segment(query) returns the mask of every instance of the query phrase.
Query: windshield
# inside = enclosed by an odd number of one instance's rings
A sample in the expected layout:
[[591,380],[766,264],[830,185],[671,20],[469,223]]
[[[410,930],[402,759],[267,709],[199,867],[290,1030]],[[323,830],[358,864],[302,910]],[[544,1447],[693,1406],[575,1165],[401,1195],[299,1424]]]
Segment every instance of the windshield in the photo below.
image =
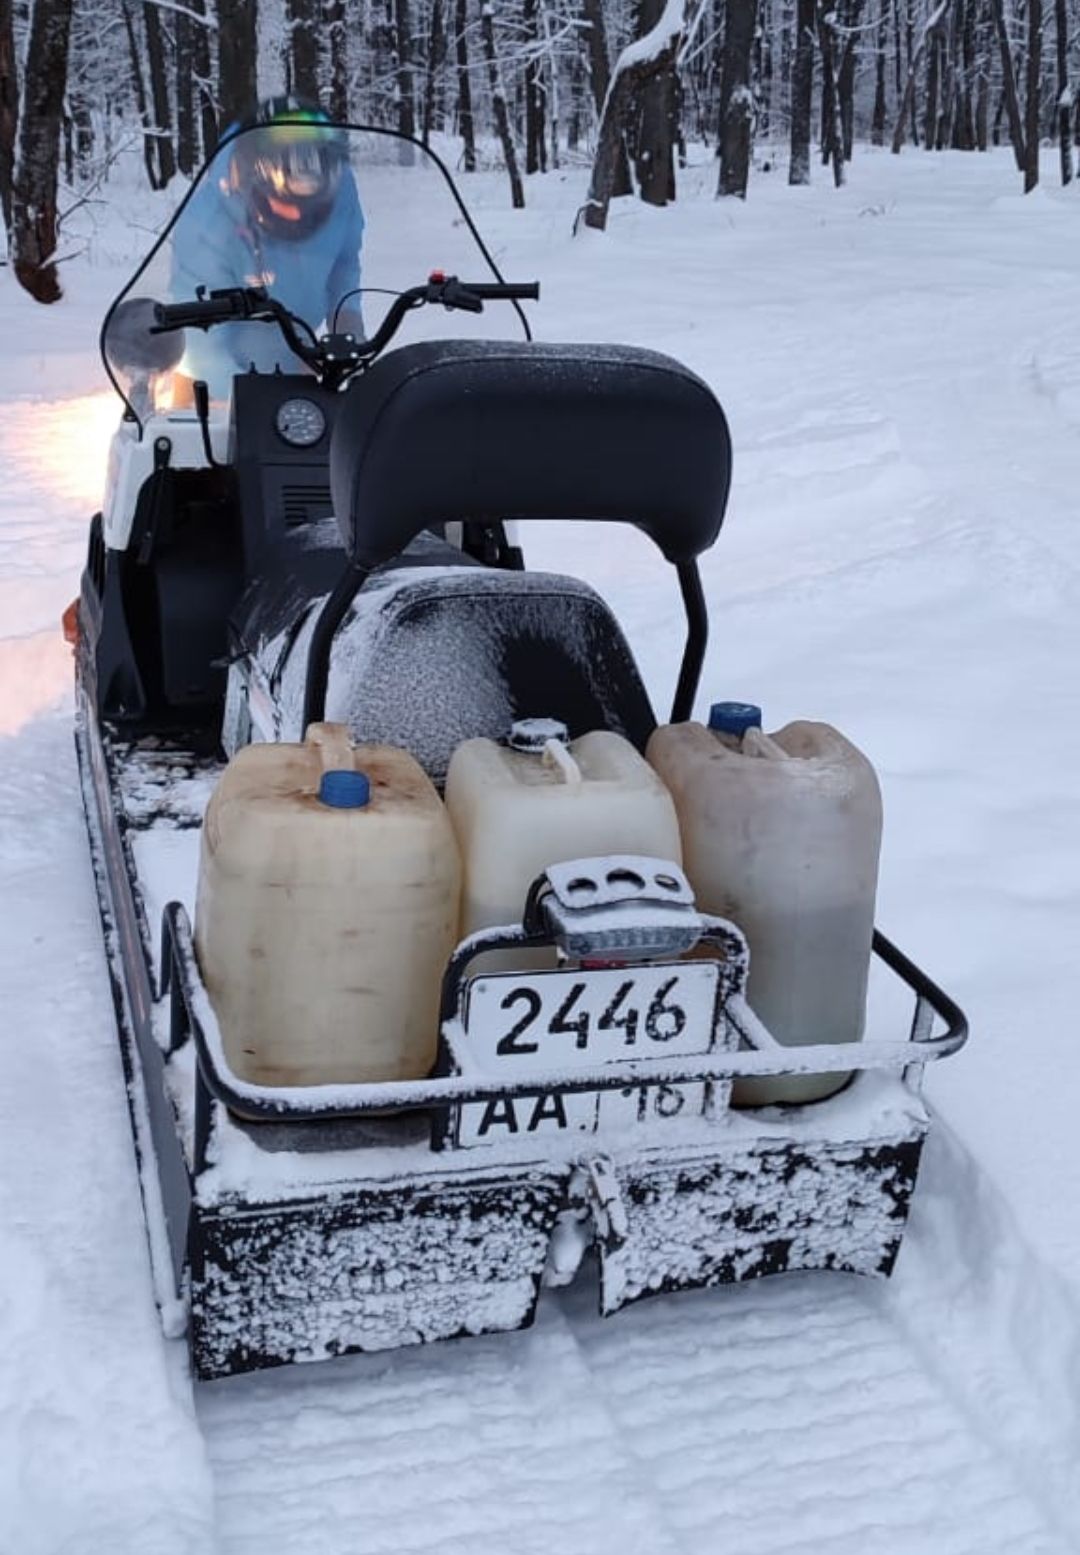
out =
[[[261,285],[315,334],[333,331],[372,335],[396,293],[424,281],[433,269],[470,281],[501,280],[448,172],[433,152],[391,131],[334,124],[320,119],[246,129],[226,139],[192,186],[149,255],[110,308],[102,329],[101,348],[110,377],[138,419],[191,404],[191,382],[202,378],[219,407],[227,407],[233,377],[240,372],[308,371],[289,349],[275,323],[234,321],[211,328],[153,334],[154,304],[192,301],[198,290]],[[496,301],[479,316],[427,306],[408,316],[401,339],[473,335],[506,338],[528,333],[519,307]]]

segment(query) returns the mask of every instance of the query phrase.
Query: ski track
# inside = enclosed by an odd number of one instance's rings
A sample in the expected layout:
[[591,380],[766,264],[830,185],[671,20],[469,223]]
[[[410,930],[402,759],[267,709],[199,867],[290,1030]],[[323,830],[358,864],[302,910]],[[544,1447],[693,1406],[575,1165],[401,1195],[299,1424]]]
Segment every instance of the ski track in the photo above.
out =
[[[876,255],[837,251],[830,286],[854,286],[843,332],[813,321],[815,229],[807,218],[805,274],[767,258],[757,285],[774,288],[773,332],[729,360],[722,327],[684,332],[686,310],[661,297],[635,337],[684,356],[715,383],[731,412],[737,467],[729,524],[704,572],[716,620],[704,691],[766,701],[768,721],[820,711],[875,754],[888,804],[881,921],[904,923],[904,944],[967,1005],[975,1034],[967,1054],[929,1079],[947,1120],[930,1144],[910,1232],[892,1283],[802,1277],[649,1302],[602,1323],[589,1282],[545,1297],[532,1332],[190,1386],[181,1347],[159,1338],[70,746],[69,660],[53,624],[78,583],[87,514],[100,487],[103,398],[62,399],[52,364],[45,398],[6,404],[0,458],[26,500],[0,516],[0,876],[5,904],[0,976],[7,1007],[35,1013],[8,1034],[0,1116],[0,1555],[604,1555],[865,1555],[1062,1555],[1080,1550],[1080,1257],[1056,1208],[1080,1197],[1080,1168],[1062,1139],[1052,1196],[1035,1134],[1049,1070],[1015,1063],[1017,1023],[1064,1066],[1080,892],[1058,859],[1063,835],[1080,835],[1076,772],[1078,694],[1060,668],[1064,625],[1077,619],[1080,358],[1058,335],[1058,302],[1024,281],[1024,306],[1006,311],[1017,282],[1006,257],[960,255],[936,229],[926,245],[946,274],[920,290],[896,268],[880,281],[893,307],[866,300],[866,266],[885,264],[894,212],[887,199],[866,209]],[[611,592],[661,706],[679,657],[678,601],[662,592],[643,542],[629,538],[612,592],[610,542],[577,530],[581,572]],[[555,314],[567,339],[598,334],[568,278],[592,269],[617,289],[628,244],[640,244],[639,277],[667,251],[653,213],[636,214],[608,245],[553,253]],[[1024,783],[1001,782],[992,735],[1003,705],[1028,708],[1034,683],[1037,715],[1024,725]],[[999,1138],[1020,1117],[1031,1149],[1004,1183]],[[707,261],[687,251],[663,267],[668,288],[699,283]],[[557,534],[525,536],[534,565],[566,566]],[[753,246],[752,212],[730,215],[732,264]],[[976,359],[969,348],[996,304],[994,347]],[[921,360],[910,340],[915,302],[934,361]],[[1006,199],[993,212],[1005,244],[1016,216]],[[976,654],[984,675],[951,673]],[[978,932],[958,927],[978,899]],[[985,637],[989,598],[1001,631]]]

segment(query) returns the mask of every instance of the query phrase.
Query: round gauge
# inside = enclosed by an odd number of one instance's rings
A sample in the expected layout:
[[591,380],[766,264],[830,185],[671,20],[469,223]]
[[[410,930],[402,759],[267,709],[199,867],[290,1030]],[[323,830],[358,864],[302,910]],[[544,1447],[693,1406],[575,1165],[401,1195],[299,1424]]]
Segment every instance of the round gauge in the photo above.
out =
[[285,443],[297,447],[308,447],[318,442],[326,430],[326,419],[324,413],[314,401],[306,398],[290,398],[279,406],[275,415],[275,429]]

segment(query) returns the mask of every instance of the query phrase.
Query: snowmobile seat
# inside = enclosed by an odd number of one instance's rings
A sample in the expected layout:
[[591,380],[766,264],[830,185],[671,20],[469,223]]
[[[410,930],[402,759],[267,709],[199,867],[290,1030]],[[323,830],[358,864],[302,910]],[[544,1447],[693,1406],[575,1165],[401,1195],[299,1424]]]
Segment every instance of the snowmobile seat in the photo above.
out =
[[731,440],[723,411],[708,385],[673,359],[651,351],[625,347],[474,341],[416,343],[383,356],[346,392],[337,416],[329,452],[333,508],[347,552],[365,571],[397,555],[419,531],[443,522],[546,518],[628,522],[644,530],[673,565],[688,563],[714,543],[723,519],[731,478]]
[[[502,738],[517,719],[550,716],[565,723],[574,737],[598,728],[620,733],[642,750],[657,723],[626,640],[606,603],[583,581],[559,575],[484,568],[458,556],[459,565],[416,565],[425,555],[433,560],[446,548],[425,535],[401,562],[376,573],[358,593],[337,635],[330,669],[327,716],[348,725],[356,741],[392,744],[410,750],[440,788],[457,743],[478,736]],[[290,639],[287,634],[255,650],[276,682],[288,729],[299,731],[310,626]]]

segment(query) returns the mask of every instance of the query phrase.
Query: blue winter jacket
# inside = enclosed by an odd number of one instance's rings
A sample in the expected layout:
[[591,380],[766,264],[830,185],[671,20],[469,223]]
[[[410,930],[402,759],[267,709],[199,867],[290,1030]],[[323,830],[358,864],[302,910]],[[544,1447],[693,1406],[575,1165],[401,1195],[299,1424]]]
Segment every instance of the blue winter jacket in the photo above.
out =
[[[200,284],[211,290],[228,286],[266,285],[271,295],[315,329],[330,321],[338,301],[360,284],[360,250],[365,223],[354,179],[349,169],[342,176],[335,205],[324,225],[305,239],[277,240],[255,225],[242,198],[223,189],[211,169],[183,212],[172,238],[171,301],[192,299]],[[206,379],[213,397],[228,397],[232,377],[253,367],[260,372],[305,371],[303,364],[289,351],[277,327],[272,322],[219,325],[207,331],[187,329],[181,370],[194,379]],[[357,330],[361,316],[358,297],[353,297],[342,311],[339,328]]]

